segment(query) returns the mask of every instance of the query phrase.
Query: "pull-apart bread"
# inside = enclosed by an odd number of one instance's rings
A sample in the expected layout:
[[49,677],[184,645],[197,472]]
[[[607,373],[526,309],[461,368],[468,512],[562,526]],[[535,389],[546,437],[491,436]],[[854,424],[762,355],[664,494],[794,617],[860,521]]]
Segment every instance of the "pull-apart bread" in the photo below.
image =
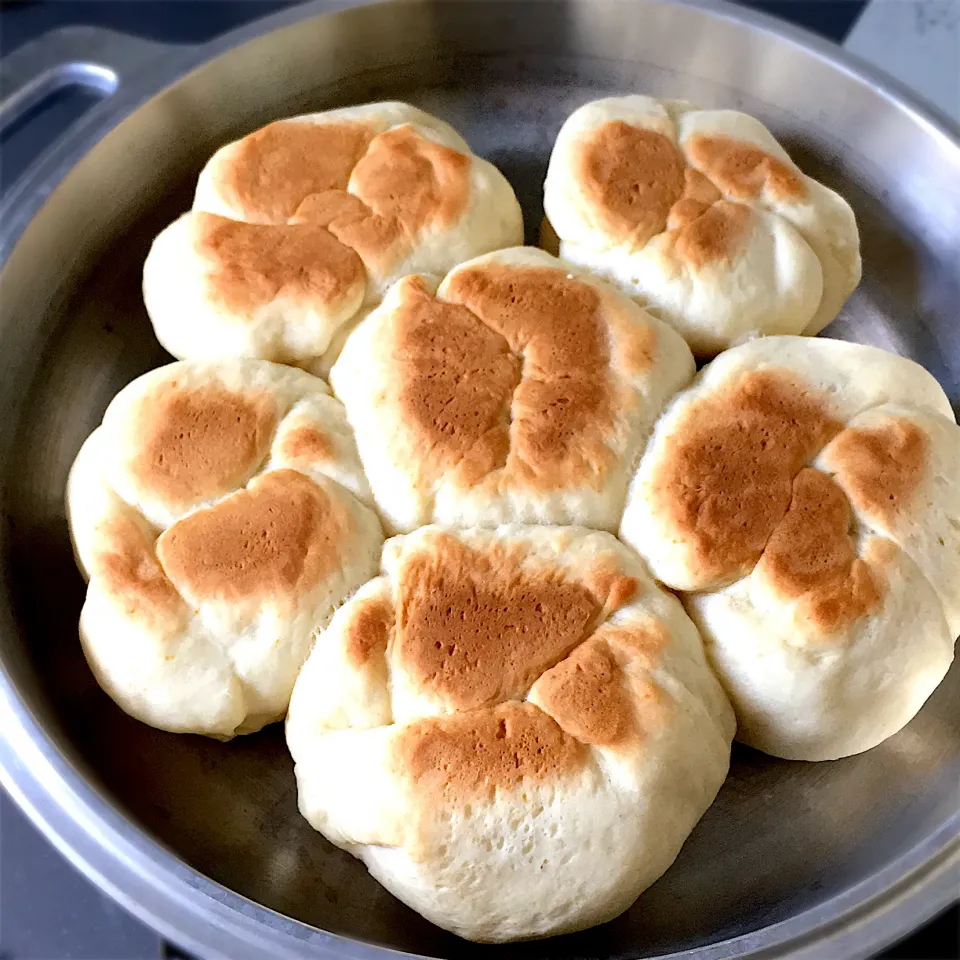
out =
[[483,256],[456,267],[439,285],[423,276],[404,277],[350,335],[329,377],[335,393],[344,402],[378,509],[389,532],[407,532],[425,523],[491,527],[507,522],[577,524],[615,532],[621,516],[628,483],[653,424],[668,399],[694,376],[694,359],[680,336],[613,288],[534,248],[515,248]]
[[866,750],[896,732],[912,718],[949,669],[960,624],[960,433],[947,398],[932,376],[912,361],[867,346],[821,339],[778,337],[757,340],[720,355],[670,404],[656,426],[630,491],[620,537],[639,551],[661,583],[686,593],[684,603],[703,635],[708,654],[739,715],[739,739],[776,756],[806,760],[832,759]]
[[299,370],[262,361],[231,361],[216,364],[174,363],[140,377],[117,395],[77,456],[68,481],[68,513],[77,560],[89,584],[79,626],[84,652],[99,683],[128,714],[161,729],[227,738],[284,717],[294,681],[318,630],[326,626],[339,602],[376,573],[383,538],[378,519],[368,506],[369,492],[341,406],[321,380]]
[[703,110],[690,103],[634,95],[593,101],[575,111],[562,126],[552,154],[545,183],[544,210],[560,242],[560,256],[611,280],[681,332],[697,356],[708,358],[751,334],[815,334],[835,317],[861,276],[858,230],[852,210],[838,194],[802,173],[760,121],[733,110]]
[[573,528],[508,525],[495,530],[452,531],[430,526],[386,542],[381,572],[338,611],[304,666],[292,696],[286,730],[296,767],[301,812],[328,839],[357,856],[392,893],[438,925],[474,940],[497,942],[582,929],[617,916],[672,863],[687,836],[713,799],[727,772],[735,717],[706,661],[697,631],[675,598],[659,590],[636,555],[609,534]]
[[523,241],[522,213],[511,186],[493,165],[472,154],[466,142],[447,124],[404,103],[376,103],[277,121],[218,150],[200,174],[193,209],[157,236],[144,267],[144,299],[159,341],[177,358],[253,357],[325,370],[343,332],[399,277],[414,272],[443,274],[461,260]]

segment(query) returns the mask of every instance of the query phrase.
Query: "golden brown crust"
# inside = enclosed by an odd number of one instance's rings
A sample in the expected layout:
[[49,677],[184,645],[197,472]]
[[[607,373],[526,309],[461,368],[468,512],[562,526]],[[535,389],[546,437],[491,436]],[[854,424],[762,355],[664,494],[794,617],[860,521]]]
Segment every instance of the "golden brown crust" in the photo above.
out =
[[608,338],[615,346],[611,356],[611,367],[619,373],[631,377],[646,375],[654,365],[657,353],[658,343],[657,329],[653,323],[638,321],[637,313],[633,304],[621,302],[606,294],[602,298],[602,313],[609,331]]
[[583,743],[599,746],[616,746],[635,734],[632,709],[620,668],[606,644],[598,638],[592,638],[579,646],[564,660],[541,676],[536,685],[537,700],[542,709],[554,718],[564,731]]
[[290,220],[291,223],[309,223],[328,228],[336,236],[341,225],[372,216],[370,209],[360,198],[343,190],[330,190],[305,197]]
[[148,628],[156,630],[174,630],[182,624],[186,614],[184,602],[155,558],[152,541],[130,517],[116,514],[97,531],[102,538],[100,547],[94,555],[90,570],[91,577],[106,594],[123,605],[131,616],[143,619]]
[[[492,263],[458,271],[450,280],[447,297],[467,307],[484,325],[502,336],[515,356],[523,356],[523,377],[513,393],[511,409],[510,450],[507,466],[521,481],[545,489],[598,482],[613,456],[606,444],[613,426],[618,397],[610,381],[610,348],[600,293],[593,287],[552,268],[510,266]],[[641,328],[637,330],[638,341],[648,342]]]
[[234,314],[248,315],[280,298],[315,304],[321,308],[337,302],[346,292],[365,283],[364,266],[357,253],[342,243],[323,226],[307,223],[280,226],[243,223],[204,212],[194,212],[197,225],[196,248],[212,265],[209,282],[211,296]]
[[855,559],[846,576],[829,584],[825,584],[804,600],[804,620],[814,625],[822,635],[833,635],[858,620],[874,612],[882,603],[886,586],[885,581],[878,576],[877,572],[861,559]]
[[684,189],[682,201],[691,201],[708,206],[722,199],[722,195],[715,185],[705,176],[701,172],[688,167],[684,172]]
[[619,558],[612,554],[600,556],[584,577],[583,582],[592,595],[600,600],[602,604],[601,619],[605,619],[618,609],[633,601],[640,595],[641,587],[638,579],[623,574],[620,567]]
[[272,123],[238,142],[227,154],[216,170],[218,186],[232,208],[242,211],[244,218],[260,222],[282,223],[292,216],[305,198],[311,194],[346,188],[353,170],[374,137],[369,124],[354,121],[314,124],[287,120]]
[[342,243],[356,252],[366,266],[386,272],[410,251],[411,245],[403,235],[399,222],[394,219],[382,217],[376,214],[358,197],[342,191],[332,191],[308,197],[298,209],[293,221],[300,223],[314,223],[325,227]]
[[769,539],[758,567],[768,581],[787,597],[794,598],[810,592],[847,575],[856,555],[850,532],[852,512],[843,492],[826,474],[812,468],[804,468],[793,481],[793,494],[789,508]]
[[851,499],[859,508],[879,518],[890,527],[901,514],[909,511],[916,495],[928,475],[929,465],[929,437],[914,422],[904,417],[898,417],[878,427],[850,427],[836,437],[831,447],[831,465]]
[[434,461],[439,472],[458,466],[465,483],[474,482],[505,463],[509,446],[510,400],[520,379],[520,362],[501,335],[482,324],[463,306],[443,303],[429,295],[418,278],[404,281],[402,300],[395,314],[395,360],[401,385],[398,405],[406,422],[415,430],[425,455]]
[[650,677],[662,661],[663,653],[675,640],[663,622],[652,617],[642,621],[634,620],[627,624],[607,623],[599,630],[594,639],[605,642],[624,676],[629,676],[629,689],[634,735],[638,738],[654,735],[671,722],[671,700]]
[[[738,252],[749,227],[751,212],[745,205],[723,201],[720,191],[703,172],[689,168],[679,148],[666,135],[615,120],[597,127],[582,146],[579,158],[579,183],[608,236],[616,243],[629,241],[638,249],[659,233],[669,231],[665,254],[687,263],[697,271],[715,262],[726,262]],[[706,171],[729,192],[738,197],[754,196],[768,181],[778,196],[793,185],[796,175],[782,163],[745,144],[723,138],[694,137],[692,149]]]
[[266,455],[276,423],[277,410],[270,396],[235,393],[218,385],[184,388],[175,381],[163,386],[142,401],[144,413],[139,430],[137,453],[129,467],[138,487],[168,504],[191,503],[223,495],[245,480]]
[[386,597],[377,597],[363,602],[353,609],[346,637],[345,656],[349,664],[358,669],[364,668],[373,658],[384,658],[394,629],[395,618],[393,604]]
[[651,323],[638,326],[634,320],[627,320],[622,311],[611,311],[610,320],[611,331],[617,334],[621,351],[622,370],[630,376],[643,375],[653,367],[658,343],[657,330]]
[[696,170],[688,168],[684,171],[684,190],[682,196],[670,209],[667,220],[667,228],[673,230],[691,223],[708,210],[711,205],[722,199],[721,194],[709,180]]
[[660,661],[662,653],[672,641],[671,634],[661,621],[652,619],[644,621],[634,621],[628,624],[606,623],[597,631],[596,637],[601,638],[620,661],[629,659],[645,671],[653,671]]
[[332,461],[335,456],[335,448],[329,436],[317,427],[312,425],[297,426],[285,434],[280,442],[278,453],[279,458],[287,462],[299,462],[305,464],[318,464]]
[[720,135],[693,135],[685,144],[691,162],[704,173],[725,194],[741,200],[753,199],[766,190],[778,201],[789,203],[800,202],[806,198],[807,193],[803,175],[789,165],[751,144]]
[[461,218],[469,202],[470,158],[417,134],[408,124],[374,137],[353,171],[350,183],[352,193],[334,190],[306,197],[296,210],[295,222],[319,224],[357,253],[368,267],[387,272],[412,251],[419,233],[424,229],[449,229]]
[[457,710],[471,710],[524,694],[541,673],[561,660],[591,632],[607,599],[594,596],[586,586],[565,579],[555,568],[536,571],[520,569],[522,554],[498,548],[482,552],[469,548],[450,535],[432,537],[430,551],[420,551],[406,560],[399,575],[399,600],[397,614],[396,661],[417,686]]
[[665,253],[686,263],[696,270],[701,270],[712,263],[728,263],[740,250],[748,233],[754,215],[750,209],[742,204],[724,201],[719,201],[679,224],[676,229],[669,231]]
[[[635,579],[622,574],[614,554],[600,552],[584,571],[569,574],[522,543],[491,542],[480,548],[469,547],[454,534],[432,530],[415,551],[402,555],[396,574],[396,625],[390,633],[390,603],[381,599],[370,603],[369,619],[356,626],[358,651],[350,659],[361,665],[367,648],[384,650],[389,641],[393,663],[420,693],[438,698],[446,712],[442,717],[415,721],[399,730],[393,749],[394,769],[430,802],[457,806],[507,791],[576,774],[587,761],[586,745],[617,749],[659,731],[668,720],[668,699],[646,675],[658,663],[671,635],[659,620],[623,625],[600,621],[635,599],[640,588]],[[552,548],[565,549],[562,537]],[[528,695],[537,703],[519,701]]]
[[822,634],[833,634],[876,609],[882,601],[885,584],[868,564],[858,558],[850,529],[853,518],[851,507],[844,493],[828,475],[811,468],[800,470],[793,483],[793,493],[789,509],[771,535],[756,572],[779,594],[790,599],[803,598],[806,618]]
[[449,228],[459,220],[466,208],[469,197],[470,158],[452,149],[421,136],[408,125],[402,125],[375,137],[353,171],[350,188],[380,217],[397,222],[404,233],[410,238],[424,227]]
[[471,158],[424,137],[407,124],[374,136],[369,124],[351,121],[317,124],[281,120],[241,140],[221,156],[211,174],[226,202],[250,225],[203,213],[198,247],[219,266],[211,282],[214,294],[234,313],[250,312],[282,295],[328,303],[365,278],[364,266],[387,274],[413,250],[422,229],[448,230],[461,218],[469,202]]
[[532,704],[509,702],[487,710],[480,710],[460,715],[419,720],[400,730],[393,744],[393,768],[426,803],[441,803],[461,806],[475,800],[491,799],[497,791],[551,782],[577,774],[587,763],[589,755],[586,747],[561,729],[556,722]]
[[339,567],[341,552],[352,532],[353,522],[346,508],[310,479],[293,470],[275,470],[256,478],[247,489],[232,495],[211,508],[199,510],[168,528],[157,541],[157,556],[171,580],[187,595],[230,602],[264,598],[292,600],[315,586]]
[[785,370],[768,369],[748,373],[692,404],[666,443],[666,453],[653,483],[654,506],[668,517],[677,536],[694,548],[694,577],[699,589],[749,573],[759,559],[771,534],[789,507],[793,493],[793,480],[802,467],[842,426],[829,416],[820,398]]
[[639,248],[665,229],[670,210],[684,195],[686,163],[678,147],[663,133],[636,127],[622,121],[610,121],[596,128],[582,145],[578,158],[577,180],[599,217],[604,230],[618,243],[629,241]]

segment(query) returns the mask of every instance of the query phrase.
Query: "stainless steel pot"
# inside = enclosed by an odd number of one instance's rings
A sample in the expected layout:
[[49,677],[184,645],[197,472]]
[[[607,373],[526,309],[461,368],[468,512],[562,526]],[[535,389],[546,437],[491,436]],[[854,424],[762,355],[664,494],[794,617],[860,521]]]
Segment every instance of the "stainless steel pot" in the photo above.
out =
[[81,656],[75,626],[84,588],[73,564],[61,502],[66,471],[80,443],[118,387],[167,358],[153,337],[140,300],[140,269],[150,238],[189,203],[192,179],[215,146],[276,116],[389,96],[408,99],[449,119],[512,179],[526,209],[531,240],[540,216],[540,188],[550,145],[561,120],[574,106],[605,91],[637,90],[745,108],[767,121],[805,168],[845,193],[855,206],[863,234],[865,281],[829,333],[879,344],[919,359],[960,401],[960,281],[960,144],[948,124],[821,42],[730,8],[654,0],[633,3],[586,0],[436,3],[398,2],[333,11],[330,3],[292,9],[199,49],[117,48],[103,32],[66,32],[61,67],[28,53],[8,58],[6,82],[29,82],[5,117],[65,79],[91,79],[112,95],[33,168],[0,212],[0,505],[0,779],[62,852],[107,892],[165,934],[206,956],[244,958],[375,957],[387,949],[432,957],[602,958],[849,957],[866,955],[927,919],[955,898],[960,880],[960,670],[955,669],[912,724],[882,746],[854,759],[813,765],[776,761],[738,748],[729,782],[666,876],[617,921],[583,934],[508,948],[478,948],[441,933],[394,901],[347,855],[330,847],[298,817],[290,761],[278,727],[228,745],[159,733],[127,718],[97,688]]

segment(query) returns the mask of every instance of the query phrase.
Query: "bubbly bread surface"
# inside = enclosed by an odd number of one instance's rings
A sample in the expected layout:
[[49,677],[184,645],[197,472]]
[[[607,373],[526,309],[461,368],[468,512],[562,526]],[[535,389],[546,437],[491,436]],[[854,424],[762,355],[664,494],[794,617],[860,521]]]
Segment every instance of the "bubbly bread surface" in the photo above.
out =
[[612,281],[679,331],[697,355],[706,359],[751,334],[815,334],[831,321],[861,279],[858,229],[851,208],[838,194],[802,173],[767,129],[757,119],[732,110],[703,110],[690,103],[633,95],[594,101],[578,109],[564,122],[553,150],[544,187],[544,206],[551,228],[559,239],[559,255]]
[[81,645],[99,683],[127,713],[160,729],[229,739],[285,717],[302,815],[329,840],[359,858],[389,891],[435,924],[474,941],[497,943],[576,931],[615,918],[666,871],[725,780],[733,738],[785,759],[829,760],[869,749],[906,725],[948,671],[960,622],[960,432],[943,389],[915,363],[870,347],[811,338],[836,316],[860,278],[859,235],[850,205],[801,171],[758,119],[677,101],[628,96],[590,102],[569,117],[557,137],[544,186],[543,250],[523,247],[522,212],[509,182],[444,122],[404,103],[378,103],[280,120],[218,150],[200,173],[192,209],[156,237],[144,267],[144,301],[160,342],[182,361],[141,376],[116,397],[76,458],[66,492],[71,535],[88,587],[80,622]]
[[200,174],[193,209],[157,236],[144,267],[144,299],[159,340],[179,358],[251,357],[327,369],[339,342],[337,335],[380,299],[389,284],[405,274],[420,271],[442,274],[459,262],[488,251],[522,242],[522,214],[511,187],[495,167],[475,155],[451,127],[426,113],[403,103],[376,103],[277,121],[217,151]]
[[68,483],[68,514],[78,562],[89,584],[79,626],[85,654],[100,684],[126,712],[161,729],[227,738],[284,717],[295,678],[317,631],[327,625],[338,603],[376,572],[382,536],[343,409],[321,380],[298,370],[261,361],[227,361],[219,364],[173,363],[138,378],[116,397],[76,458]]
[[694,359],[680,336],[609,286],[571,271],[570,267],[536,249],[515,247],[458,265],[438,286],[423,276],[406,277],[393,287],[383,303],[351,333],[331,373],[331,385],[345,405],[374,496],[388,531],[407,532],[425,523],[492,527],[505,522],[568,523],[615,531],[621,515],[628,480],[654,421],[668,398],[693,377]]
[[830,759],[867,750],[898,730],[911,719],[948,670],[960,624],[960,433],[947,398],[932,376],[913,362],[868,346],[818,339],[773,336],[722,353],[672,402],[659,420],[631,487],[619,535],[641,553],[660,582],[685,593],[684,604],[701,631],[711,660],[738,711],[740,739],[767,752],[794,759]]
[[659,590],[636,555],[610,535],[578,528],[511,525],[494,530],[448,530],[431,526],[386,542],[381,573],[342,607],[318,641],[296,684],[287,723],[287,740],[296,763],[301,812],[327,838],[357,856],[390,891],[436,924],[473,940],[496,942],[572,931],[605,921],[619,914],[668,867],[725,778],[734,726],[732,710],[706,663],[697,631],[676,599]]

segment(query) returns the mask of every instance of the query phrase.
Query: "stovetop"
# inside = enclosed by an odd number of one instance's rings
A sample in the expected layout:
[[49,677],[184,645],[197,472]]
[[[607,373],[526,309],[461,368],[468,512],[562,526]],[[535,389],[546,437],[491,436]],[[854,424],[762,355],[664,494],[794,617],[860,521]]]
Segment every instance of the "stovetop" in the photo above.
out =
[[[187,956],[108,899],[62,858],[0,789],[0,960],[171,960]],[[960,88],[955,67],[960,61],[960,0],[788,0],[738,0],[834,40],[891,71],[956,116],[960,109]],[[291,0],[124,0],[53,0],[9,3],[0,3],[0,56],[52,29],[72,24],[98,25],[169,43],[199,43],[291,4]],[[91,101],[90,94],[68,89],[45,103],[40,111],[0,134],[0,193],[9,187],[30,163]],[[881,956],[890,960],[957,960],[960,956],[960,914],[955,907]],[[947,63],[938,71],[929,51],[946,51]]]

